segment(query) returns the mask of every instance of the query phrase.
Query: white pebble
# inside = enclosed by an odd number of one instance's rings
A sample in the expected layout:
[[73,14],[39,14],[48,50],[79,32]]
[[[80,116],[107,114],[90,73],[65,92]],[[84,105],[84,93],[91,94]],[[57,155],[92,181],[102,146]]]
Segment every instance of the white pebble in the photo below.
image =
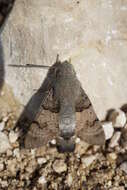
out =
[[56,145],[56,140],[54,138],[52,141],[51,139],[51,144],[54,145]]
[[111,160],[111,162],[116,160],[117,158],[117,154],[114,152],[107,154],[107,157],[110,162]]
[[120,166],[120,169],[126,173],[127,175],[127,161],[123,162]]
[[111,138],[113,136],[114,130],[112,123],[113,122],[103,122],[102,125],[105,135],[105,139],[107,140]]
[[75,142],[76,144],[80,143],[80,138],[76,138]]
[[6,116],[3,118],[3,122],[7,122],[9,118],[10,117]]
[[4,131],[3,130],[5,126],[5,122],[3,121],[1,122],[0,123],[0,131]]
[[19,148],[15,148],[13,152],[14,157],[20,158],[20,153]]
[[56,160],[53,164],[53,169],[55,172],[60,174],[61,173],[66,171],[67,170],[67,166],[65,162],[63,161],[65,160]]
[[18,133],[13,132],[15,131],[10,131],[9,135],[9,139],[10,143],[15,143],[18,138]]
[[12,147],[10,145],[9,142],[7,135],[2,132],[0,132],[0,153],[4,153],[5,152],[10,148]]
[[113,122],[113,126],[116,128],[121,128],[125,126],[126,122],[127,119],[125,114],[122,110],[118,109],[116,110],[114,110],[109,117],[109,120]]
[[93,161],[97,159],[98,155],[97,153],[96,155],[86,156],[82,158],[82,163],[84,168],[85,168],[89,166],[93,163]]
[[43,185],[47,183],[47,182],[44,176],[42,176],[38,179],[38,183]]
[[39,165],[43,164],[47,162],[46,158],[38,158],[37,161]]
[[2,163],[0,163],[0,170],[1,172],[4,168],[4,164]]
[[118,145],[119,145],[119,140],[121,136],[121,132],[117,131],[118,132],[115,132],[110,142],[109,147],[113,148]]
[[69,187],[72,185],[73,181],[72,175],[70,174],[68,174],[67,179],[67,183]]

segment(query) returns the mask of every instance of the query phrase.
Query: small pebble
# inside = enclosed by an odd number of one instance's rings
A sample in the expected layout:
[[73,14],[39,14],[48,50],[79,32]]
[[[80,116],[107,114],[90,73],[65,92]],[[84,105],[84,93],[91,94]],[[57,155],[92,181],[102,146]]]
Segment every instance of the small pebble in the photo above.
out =
[[120,166],[120,169],[126,173],[127,175],[127,161],[123,162]]
[[14,157],[20,158],[20,153],[19,148],[15,148],[13,152]]
[[15,143],[18,138],[18,133],[13,132],[15,131],[10,131],[9,135],[9,139],[10,143]]
[[3,130],[5,126],[5,122],[3,121],[1,122],[0,123],[0,131],[4,131]]
[[8,183],[7,181],[1,181],[1,184],[4,189],[6,187],[7,189]]
[[2,163],[0,163],[0,171],[3,171],[4,169],[4,164]]
[[47,183],[47,182],[44,176],[42,176],[38,179],[38,183],[43,185]]
[[65,160],[55,160],[55,162],[53,164],[53,169],[55,172],[60,174],[61,173],[66,171],[67,170],[67,166],[65,162],[63,161]]
[[47,160],[46,158],[38,158],[37,161],[39,165],[44,164],[48,161]]
[[111,138],[113,136],[114,130],[112,123],[113,122],[103,122],[102,125],[105,135],[105,139],[107,140]]
[[93,161],[97,159],[98,155],[99,154],[94,154],[96,155],[86,156],[81,159],[81,160],[84,168],[89,167],[93,162]]
[[8,158],[10,155],[11,157],[13,153],[12,150],[8,149],[6,155],[7,153]]
[[80,143],[81,139],[80,141],[80,138],[76,138],[75,142],[76,144]]
[[83,141],[78,142],[80,143],[76,143],[75,153],[81,155],[85,153],[86,153],[87,149],[91,146],[89,144]]
[[108,154],[107,153],[107,157],[110,162],[112,162],[116,160],[117,158],[117,154],[113,152]]
[[127,119],[125,114],[122,110],[118,109],[113,111],[112,111],[108,119],[111,121],[112,121],[114,127],[117,128],[121,128],[125,126],[126,122]]
[[9,117],[10,116],[6,116],[3,118],[3,122],[7,123],[6,122],[8,121]]
[[7,135],[2,132],[0,132],[0,153],[4,153],[10,148],[12,147],[10,145],[9,142]]
[[51,141],[50,143],[53,145],[56,145],[56,140],[54,139],[52,140]]
[[68,174],[67,179],[67,183],[69,187],[72,185],[73,181],[72,175],[70,174]]
[[109,144],[110,149],[111,148],[113,148],[118,145],[119,145],[119,141],[121,136],[121,132],[117,131],[118,132],[115,132]]

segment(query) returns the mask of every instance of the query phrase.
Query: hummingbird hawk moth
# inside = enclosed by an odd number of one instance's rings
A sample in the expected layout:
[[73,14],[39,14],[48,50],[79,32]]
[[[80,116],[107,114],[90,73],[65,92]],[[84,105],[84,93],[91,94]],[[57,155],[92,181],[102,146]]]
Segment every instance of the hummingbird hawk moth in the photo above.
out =
[[62,62],[58,60],[49,69],[47,76],[39,90],[34,94],[37,98],[31,113],[30,111],[31,123],[29,129],[24,137],[24,142],[25,148],[37,148],[44,145],[53,139],[56,139],[56,143],[57,147],[60,152],[72,152],[75,148],[75,136],[76,136],[92,145],[103,145],[105,142],[105,137],[103,129],[101,123],[97,117],[90,100],[84,91],[82,87],[80,82],[77,77],[73,65],[67,61]]

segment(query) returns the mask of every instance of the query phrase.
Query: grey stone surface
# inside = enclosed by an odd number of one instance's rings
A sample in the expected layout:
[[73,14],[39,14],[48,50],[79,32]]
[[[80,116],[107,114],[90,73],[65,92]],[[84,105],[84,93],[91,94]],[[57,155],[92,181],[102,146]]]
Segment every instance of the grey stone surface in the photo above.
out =
[[21,104],[25,105],[35,91],[41,84],[47,72],[47,69],[23,68],[11,68],[6,65],[11,64],[35,64],[52,65],[56,58],[56,54],[59,53],[62,60],[71,58],[72,63],[82,84],[83,87],[89,96],[94,106],[98,116],[100,119],[104,118],[106,111],[111,108],[118,108],[127,102],[127,81],[126,83],[127,75],[127,39],[126,35],[127,31],[127,2],[119,0],[116,1],[112,0],[79,1],[79,4],[77,1],[41,0],[17,0],[2,33],[1,37],[4,56],[5,70],[5,80],[13,90],[15,96]]

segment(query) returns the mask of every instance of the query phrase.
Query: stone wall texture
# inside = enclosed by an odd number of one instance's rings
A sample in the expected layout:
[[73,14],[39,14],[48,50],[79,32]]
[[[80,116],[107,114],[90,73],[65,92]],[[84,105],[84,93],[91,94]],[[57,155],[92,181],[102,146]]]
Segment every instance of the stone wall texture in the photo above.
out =
[[25,105],[29,100],[31,96],[39,87],[43,81],[48,70],[44,68],[16,68],[8,67],[8,64],[15,64],[19,65],[24,64],[39,64],[51,66],[55,62],[57,53],[59,54],[61,60],[70,59],[75,68],[78,77],[81,82],[84,89],[93,103],[96,112],[100,119],[103,119],[107,110],[112,108],[116,108],[120,107],[127,102],[127,0],[88,0],[90,1],[82,0],[61,0],[16,0],[14,7],[5,25],[1,35],[1,39],[3,51],[3,55],[5,71],[5,82],[11,87],[14,94],[21,104]]

